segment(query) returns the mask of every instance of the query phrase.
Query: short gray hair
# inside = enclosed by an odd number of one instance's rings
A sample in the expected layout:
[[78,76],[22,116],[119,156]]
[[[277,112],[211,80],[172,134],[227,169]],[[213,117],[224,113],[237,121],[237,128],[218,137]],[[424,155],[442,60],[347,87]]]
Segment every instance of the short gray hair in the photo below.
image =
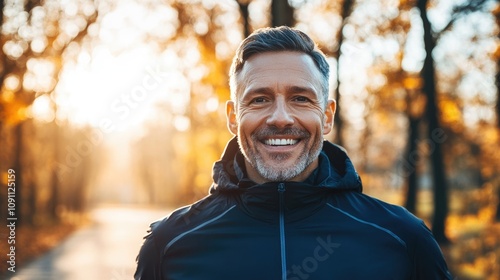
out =
[[242,42],[238,48],[232,62],[229,74],[230,80],[231,98],[236,101],[236,96],[238,89],[236,78],[237,74],[241,71],[245,62],[252,56],[259,53],[283,51],[292,51],[304,53],[310,56],[319,70],[323,79],[321,80],[323,98],[324,104],[327,104],[329,93],[329,66],[324,53],[320,50],[315,42],[306,34],[299,30],[285,26],[258,29],[246,38]]

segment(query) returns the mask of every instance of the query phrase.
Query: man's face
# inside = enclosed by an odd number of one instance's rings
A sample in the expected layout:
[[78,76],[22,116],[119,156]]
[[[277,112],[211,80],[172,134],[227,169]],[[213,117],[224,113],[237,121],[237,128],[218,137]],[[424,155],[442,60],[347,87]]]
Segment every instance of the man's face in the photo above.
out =
[[318,165],[318,156],[322,148],[323,136],[331,131],[335,109],[335,101],[329,100],[326,105],[321,90],[321,81],[322,77],[312,58],[306,54],[288,51],[257,54],[249,58],[236,78],[239,90],[236,101],[227,101],[227,118],[229,130],[238,137],[240,147],[246,159],[246,167],[249,178],[258,183],[270,181],[304,181]]

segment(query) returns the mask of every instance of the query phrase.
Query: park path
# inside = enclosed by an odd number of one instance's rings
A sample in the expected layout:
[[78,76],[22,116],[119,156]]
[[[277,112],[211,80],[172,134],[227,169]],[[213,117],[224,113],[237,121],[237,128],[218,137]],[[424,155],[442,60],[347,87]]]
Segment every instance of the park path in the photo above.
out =
[[78,231],[73,234],[52,250],[14,273],[7,279],[14,280],[78,280],[82,279],[109,280],[126,280],[133,279],[133,274],[135,270],[135,259],[142,243],[142,237],[145,235],[151,221],[156,220],[170,213],[171,210],[144,209],[144,208],[101,206],[90,212],[94,222],[93,225]]

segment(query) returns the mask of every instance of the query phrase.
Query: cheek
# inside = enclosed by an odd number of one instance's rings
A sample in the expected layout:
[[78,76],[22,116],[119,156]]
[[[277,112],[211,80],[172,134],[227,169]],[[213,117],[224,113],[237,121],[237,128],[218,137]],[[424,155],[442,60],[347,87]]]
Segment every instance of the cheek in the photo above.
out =
[[265,122],[266,114],[263,112],[254,112],[250,110],[242,110],[238,116],[238,120],[240,128],[240,131],[246,131],[255,129],[258,126],[262,123]]
[[302,126],[311,132],[322,129],[325,117],[321,110],[319,113],[315,110],[316,111],[310,111],[304,110],[297,114],[297,118]]

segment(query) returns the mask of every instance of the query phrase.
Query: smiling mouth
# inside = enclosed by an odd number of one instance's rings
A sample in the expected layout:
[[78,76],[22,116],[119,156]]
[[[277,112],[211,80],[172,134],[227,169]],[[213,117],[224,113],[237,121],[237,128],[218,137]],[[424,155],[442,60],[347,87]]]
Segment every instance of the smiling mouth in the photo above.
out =
[[285,138],[281,139],[266,139],[264,142],[264,144],[271,146],[289,146],[297,144],[300,141],[297,139],[288,139]]

